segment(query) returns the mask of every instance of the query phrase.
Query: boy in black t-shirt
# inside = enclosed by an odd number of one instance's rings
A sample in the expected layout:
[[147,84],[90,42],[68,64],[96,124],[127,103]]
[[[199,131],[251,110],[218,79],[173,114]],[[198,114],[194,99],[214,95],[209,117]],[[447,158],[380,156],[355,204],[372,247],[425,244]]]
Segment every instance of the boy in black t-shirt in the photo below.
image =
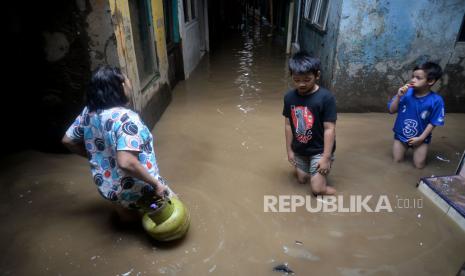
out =
[[294,84],[296,88],[290,91],[285,95],[284,100],[283,116],[285,116],[285,132],[287,153],[289,162],[295,167],[298,181],[304,185],[310,179],[311,189],[314,195],[330,195],[335,194],[336,190],[332,187],[328,186],[326,177],[330,170],[335,148],[335,124],[337,117],[335,99],[331,92],[326,89],[319,86],[316,82],[320,77],[320,62],[318,58],[313,58],[302,52],[293,55],[289,61],[289,68]]

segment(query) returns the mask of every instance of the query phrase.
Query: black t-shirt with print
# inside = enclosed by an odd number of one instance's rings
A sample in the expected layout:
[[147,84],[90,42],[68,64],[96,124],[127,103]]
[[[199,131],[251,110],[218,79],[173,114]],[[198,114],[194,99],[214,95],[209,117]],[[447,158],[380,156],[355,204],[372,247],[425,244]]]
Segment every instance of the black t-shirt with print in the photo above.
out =
[[[296,154],[307,156],[311,156],[323,153],[324,149],[324,122],[336,122],[337,118],[335,99],[331,92],[324,88],[320,87],[316,92],[305,96],[299,95],[296,89],[291,90],[285,95],[284,100],[283,115],[289,119],[291,126],[293,135],[292,148]],[[333,153],[335,149],[335,144],[334,142]]]

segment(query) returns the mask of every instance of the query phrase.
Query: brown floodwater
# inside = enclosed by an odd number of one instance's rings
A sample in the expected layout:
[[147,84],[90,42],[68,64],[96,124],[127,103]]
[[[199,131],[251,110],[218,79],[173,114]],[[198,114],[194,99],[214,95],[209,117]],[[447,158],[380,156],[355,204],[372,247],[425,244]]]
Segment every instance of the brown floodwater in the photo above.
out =
[[339,114],[337,125],[337,143],[336,158],[329,180],[346,200],[352,195],[388,196],[394,212],[369,213],[309,212],[303,207],[292,213],[264,213],[264,195],[309,195],[309,185],[299,185],[286,158],[282,98],[290,84],[282,47],[273,45],[271,38],[257,28],[248,34],[233,38],[212,56],[204,58],[189,80],[179,83],[173,91],[173,101],[153,131],[160,170],[171,186],[189,208],[192,220],[188,234],[182,241],[166,244],[151,241],[139,225],[124,226],[115,222],[111,205],[100,197],[92,181],[87,161],[77,156],[26,151],[5,157],[1,163],[0,209],[2,222],[0,233],[0,275],[281,275],[272,268],[284,263],[298,275],[455,275],[465,260],[465,233],[417,190],[416,184],[421,176],[453,174],[465,145],[465,114],[447,114],[445,127],[435,129],[426,169],[413,169],[410,153],[405,163],[395,164],[391,161],[392,128],[394,117],[384,113]]

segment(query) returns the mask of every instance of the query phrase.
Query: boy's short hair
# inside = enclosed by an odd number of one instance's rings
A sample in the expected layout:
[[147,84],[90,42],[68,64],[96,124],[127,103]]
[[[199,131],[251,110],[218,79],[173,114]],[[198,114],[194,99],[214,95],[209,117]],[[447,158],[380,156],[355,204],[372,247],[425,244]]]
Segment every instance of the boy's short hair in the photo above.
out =
[[99,109],[106,109],[119,106],[123,106],[128,103],[128,99],[125,94],[123,84],[125,77],[119,68],[107,65],[103,65],[98,67],[94,72],[91,78],[88,90],[86,96],[86,104],[89,111],[95,111]]
[[414,67],[413,71],[420,70],[424,70],[427,75],[427,80],[434,80],[436,81],[440,79],[442,75],[443,74],[442,69],[437,63],[431,62],[424,62]]
[[301,51],[296,53],[289,59],[289,60],[288,64],[291,75],[296,75],[312,73],[316,76],[317,74],[320,70],[320,66],[321,64],[319,59],[314,57],[312,57],[305,52]]

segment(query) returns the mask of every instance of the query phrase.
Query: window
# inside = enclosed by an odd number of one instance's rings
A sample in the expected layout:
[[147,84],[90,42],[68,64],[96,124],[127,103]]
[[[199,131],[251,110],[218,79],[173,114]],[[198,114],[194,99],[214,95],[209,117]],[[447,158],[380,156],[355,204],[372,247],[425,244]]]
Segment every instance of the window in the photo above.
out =
[[329,8],[329,0],[306,0],[305,5],[304,14],[304,18],[313,26],[322,31],[326,31],[326,26]]
[[133,37],[134,47],[139,78],[141,88],[144,88],[154,77],[158,75],[155,44],[155,39],[153,29],[151,9],[150,0],[129,0],[129,4]]
[[183,0],[183,6],[185,23],[187,23],[195,19],[196,19],[196,0]]
[[457,42],[465,42],[465,15],[464,15],[461,26],[457,40]]

